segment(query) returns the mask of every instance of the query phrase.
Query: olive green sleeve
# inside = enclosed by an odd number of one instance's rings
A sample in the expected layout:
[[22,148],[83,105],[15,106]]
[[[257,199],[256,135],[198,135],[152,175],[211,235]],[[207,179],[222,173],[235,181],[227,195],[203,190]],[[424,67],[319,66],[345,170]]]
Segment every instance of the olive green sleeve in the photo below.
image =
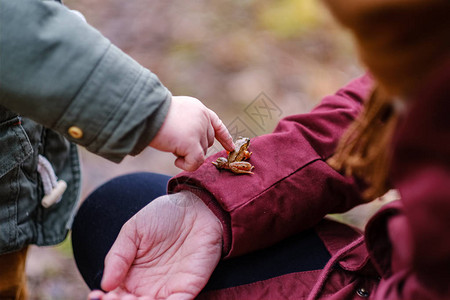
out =
[[[32,119],[63,134],[69,139],[106,158],[118,162],[128,154],[136,154],[146,147],[162,125],[170,105],[171,94],[160,82],[156,76],[113,45],[97,31],[65,7],[55,2],[32,0],[0,0],[0,104],[21,115]],[[84,134],[78,138],[72,138],[67,131],[74,126],[80,128]]]

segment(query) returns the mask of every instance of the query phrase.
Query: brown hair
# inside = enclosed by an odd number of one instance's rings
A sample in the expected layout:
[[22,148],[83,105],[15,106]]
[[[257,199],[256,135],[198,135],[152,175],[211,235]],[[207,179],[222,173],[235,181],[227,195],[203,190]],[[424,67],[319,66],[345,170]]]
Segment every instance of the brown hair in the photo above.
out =
[[388,177],[391,158],[391,149],[390,144],[399,119],[399,111],[395,109],[395,96],[410,100],[425,78],[444,59],[449,57],[450,45],[450,0],[324,0],[336,18],[344,25],[351,30],[355,38],[361,59],[375,79],[377,85],[364,107],[362,113],[350,126],[339,142],[335,155],[327,161],[334,169],[344,171],[346,175],[356,175],[367,181],[368,187],[363,196],[369,201],[384,194],[389,188]]
[[331,167],[337,170],[343,170],[347,176],[355,175],[365,180],[369,187],[364,191],[363,196],[366,200],[371,200],[382,195],[387,192],[389,188],[388,177],[390,161],[390,153],[387,146],[391,139],[398,120],[398,114],[394,108],[393,102],[382,92],[380,88],[373,89],[373,91],[363,110],[359,116],[350,126],[341,138],[335,153],[336,154],[326,161]]

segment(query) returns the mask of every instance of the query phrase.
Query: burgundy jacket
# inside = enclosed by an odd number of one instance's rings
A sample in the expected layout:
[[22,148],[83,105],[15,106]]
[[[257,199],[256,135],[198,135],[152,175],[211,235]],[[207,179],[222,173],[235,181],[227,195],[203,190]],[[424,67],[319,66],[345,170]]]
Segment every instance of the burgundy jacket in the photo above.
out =
[[392,145],[394,152],[391,181],[402,197],[383,208],[368,222],[364,235],[346,226],[322,219],[326,214],[346,211],[362,202],[360,186],[355,179],[346,177],[329,167],[325,162],[333,153],[344,130],[359,113],[363,101],[371,90],[372,81],[368,75],[356,79],[333,95],[327,97],[310,113],[290,116],[280,121],[273,133],[253,138],[250,147],[253,154],[250,161],[255,167],[254,174],[237,176],[229,172],[218,171],[210,162],[223,153],[213,156],[195,172],[183,172],[169,182],[169,193],[187,189],[197,194],[220,219],[224,228],[224,258],[233,257],[269,246],[313,226],[332,256],[323,270],[294,273],[247,285],[207,293],[201,297],[213,299],[357,299],[364,297],[375,299],[450,299],[450,239],[445,237],[450,231],[450,117],[450,75],[450,64],[428,83],[405,113]]

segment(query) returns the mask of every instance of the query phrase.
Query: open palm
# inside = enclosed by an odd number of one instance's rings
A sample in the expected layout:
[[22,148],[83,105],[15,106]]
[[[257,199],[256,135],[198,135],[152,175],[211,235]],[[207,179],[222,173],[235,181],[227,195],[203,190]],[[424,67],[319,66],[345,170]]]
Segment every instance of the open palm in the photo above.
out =
[[[217,218],[198,197],[188,192],[184,192],[176,194],[157,198],[141,210],[123,226],[117,238],[105,260],[105,268],[101,286],[105,291],[113,291],[111,299],[118,299],[125,297],[129,299],[145,296],[145,299],[193,299],[206,284],[220,258],[222,246],[222,228]],[[89,297],[110,299],[106,294],[97,291]]]

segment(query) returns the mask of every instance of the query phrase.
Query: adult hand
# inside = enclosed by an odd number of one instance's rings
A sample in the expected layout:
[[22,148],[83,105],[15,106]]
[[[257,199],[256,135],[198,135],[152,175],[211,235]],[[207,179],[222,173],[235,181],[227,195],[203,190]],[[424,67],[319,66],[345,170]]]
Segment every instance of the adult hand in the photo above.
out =
[[187,171],[194,171],[204,162],[206,151],[214,142],[214,136],[227,151],[234,151],[234,145],[230,134],[225,126],[216,114],[205,106],[198,100],[191,97],[179,96],[177,97],[172,97],[172,102],[167,117],[159,131],[149,145],[152,147],[162,151],[171,152],[178,157],[175,161],[176,166]]
[[188,191],[184,191],[179,193],[160,197],[150,203],[124,224],[116,240],[105,259],[105,267],[101,285],[103,290],[112,292],[93,291],[89,295],[89,299],[143,299],[194,299],[206,284],[220,258],[222,249],[222,227],[218,219],[198,197]]

